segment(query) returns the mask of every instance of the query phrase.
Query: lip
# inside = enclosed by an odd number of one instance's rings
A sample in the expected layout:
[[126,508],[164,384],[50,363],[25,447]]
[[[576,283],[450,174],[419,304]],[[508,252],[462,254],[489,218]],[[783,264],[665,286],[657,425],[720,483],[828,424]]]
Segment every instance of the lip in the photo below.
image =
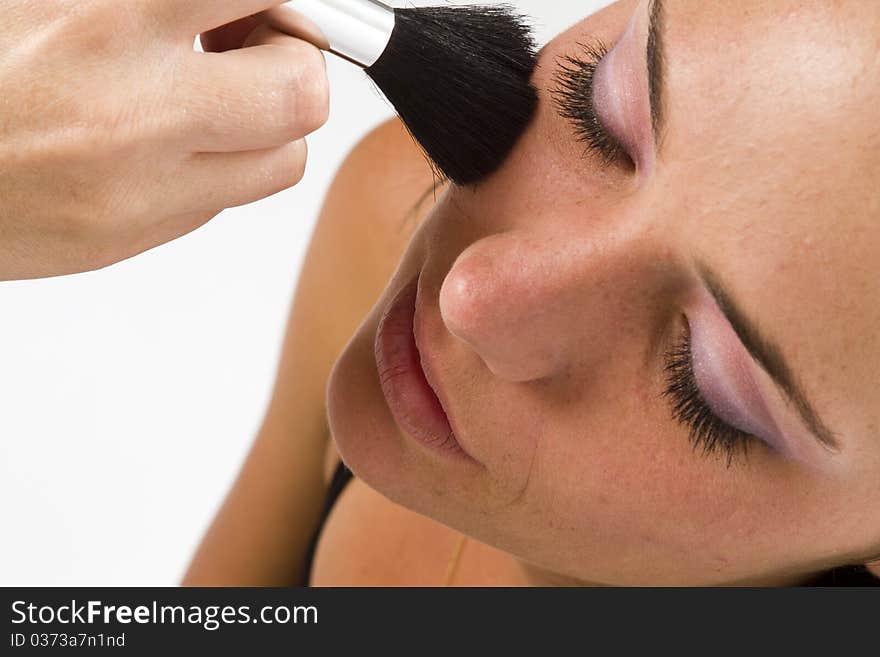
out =
[[375,356],[380,383],[387,405],[400,429],[417,443],[437,453],[452,457],[470,459],[459,443],[449,419],[437,394],[429,382],[422,364],[422,356],[416,342],[415,322],[419,280],[420,276],[416,277],[401,289],[384,311],[378,327],[375,342]]

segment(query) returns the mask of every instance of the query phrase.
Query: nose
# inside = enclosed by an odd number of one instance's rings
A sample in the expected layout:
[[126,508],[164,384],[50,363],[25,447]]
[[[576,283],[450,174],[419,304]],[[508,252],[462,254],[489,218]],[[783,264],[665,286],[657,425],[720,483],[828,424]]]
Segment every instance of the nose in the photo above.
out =
[[476,352],[495,376],[513,382],[524,382],[562,375],[571,365],[605,354],[619,335],[626,310],[620,285],[620,252],[597,242],[579,241],[516,229],[480,239],[463,251],[451,267],[441,287],[439,299],[441,317],[447,329]]

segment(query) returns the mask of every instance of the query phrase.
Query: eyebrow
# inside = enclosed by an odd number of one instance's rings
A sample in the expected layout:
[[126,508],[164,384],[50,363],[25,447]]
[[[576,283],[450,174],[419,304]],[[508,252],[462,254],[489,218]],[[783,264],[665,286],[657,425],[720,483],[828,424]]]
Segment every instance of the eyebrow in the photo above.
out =
[[824,446],[833,450],[839,450],[840,446],[834,434],[820,417],[804,392],[778,345],[762,335],[757,326],[742,310],[740,306],[722,284],[719,276],[704,264],[700,264],[698,268],[701,279],[750,355],[754,358],[784,392],[795,407],[809,430]]
[[652,125],[655,143],[659,147],[665,116],[663,109],[663,95],[665,76],[665,48],[663,36],[664,32],[665,16],[663,0],[651,0],[649,11],[649,23],[646,56],[649,86],[649,97]]

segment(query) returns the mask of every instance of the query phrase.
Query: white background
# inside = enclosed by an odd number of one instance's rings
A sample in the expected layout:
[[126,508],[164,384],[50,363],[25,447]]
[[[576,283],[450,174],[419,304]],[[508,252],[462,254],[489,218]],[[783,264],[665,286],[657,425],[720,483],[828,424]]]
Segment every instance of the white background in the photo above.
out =
[[[229,486],[259,426],[270,392],[293,288],[322,199],[336,169],[358,138],[392,113],[360,70],[328,55],[332,94],[331,121],[310,139],[310,164],[304,181],[295,188],[258,203],[227,211],[203,228],[175,242],[99,272],[42,281],[0,283],[0,585],[171,585],[178,582],[198,541]],[[524,0],[513,3],[534,17],[541,44],[606,2],[599,0]]]

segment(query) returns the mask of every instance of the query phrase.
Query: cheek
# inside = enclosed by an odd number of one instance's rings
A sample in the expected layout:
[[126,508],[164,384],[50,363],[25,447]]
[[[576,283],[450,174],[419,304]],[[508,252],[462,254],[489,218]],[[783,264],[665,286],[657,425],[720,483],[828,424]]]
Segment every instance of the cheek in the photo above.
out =
[[651,516],[659,510],[667,512],[687,500],[698,501],[694,494],[700,480],[700,468],[686,440],[672,428],[669,419],[649,390],[650,384],[642,375],[634,377],[629,363],[622,357],[607,360],[591,373],[597,381],[583,386],[577,396],[555,403],[554,417],[548,435],[553,439],[545,445],[547,471],[558,475],[546,481],[546,492],[557,498],[557,511],[568,517],[569,522],[589,522],[604,514],[602,527],[613,529],[623,527],[634,529],[645,519],[656,522]]
[[611,385],[578,399],[554,405],[554,416],[546,424],[532,470],[529,494],[520,507],[534,535],[541,535],[541,547],[531,546],[536,559],[583,578],[626,583],[629,578],[654,578],[660,582],[671,573],[679,577],[706,580],[747,577],[764,559],[790,560],[791,539],[782,539],[804,521],[799,500],[778,496],[780,491],[795,490],[785,473],[765,454],[754,453],[749,463],[727,467],[724,458],[706,457],[692,451],[687,439],[644,386]]

